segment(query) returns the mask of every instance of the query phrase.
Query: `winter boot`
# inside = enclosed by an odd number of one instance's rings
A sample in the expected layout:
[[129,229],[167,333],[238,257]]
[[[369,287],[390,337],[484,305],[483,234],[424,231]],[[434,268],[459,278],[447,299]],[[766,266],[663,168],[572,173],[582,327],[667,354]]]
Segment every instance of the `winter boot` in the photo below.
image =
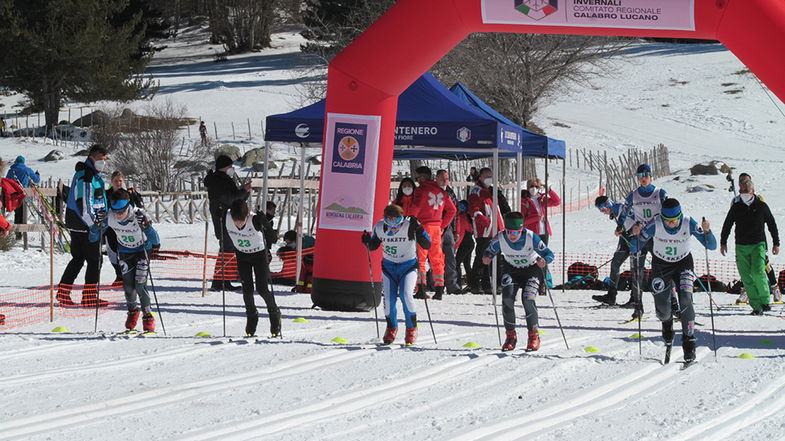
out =
[[767,312],[771,311],[771,306],[768,304],[763,304],[761,307],[763,312]]
[[150,313],[148,313],[143,315],[143,330],[146,332],[155,332],[155,321],[154,316]]
[[416,294],[412,298],[419,299],[426,299],[430,298],[426,292],[426,285],[424,284],[419,284],[417,290]]
[[596,295],[592,296],[593,300],[612,306],[616,304],[617,288],[610,287],[606,295]]
[[246,312],[246,318],[245,335],[250,337],[256,334],[257,325],[259,319],[257,311]]
[[70,296],[70,291],[60,286],[56,295],[56,298],[60,304],[60,306],[67,307],[72,307],[76,305],[72,300]]
[[640,305],[636,304],[634,312],[633,312],[631,320],[642,319],[643,313],[644,313],[642,305]]
[[384,345],[388,345],[393,343],[396,337],[398,328],[395,328],[387,327],[385,332],[383,336],[383,343]]
[[432,299],[437,300],[442,300],[442,297],[444,293],[445,287],[443,286],[436,286],[435,289],[435,293],[432,297]]
[[740,304],[748,304],[749,302],[748,296],[746,291],[742,286],[741,290],[741,294],[740,295],[735,302],[735,304],[739,305]]
[[682,347],[683,345],[684,362],[689,363],[694,362],[696,358],[696,336],[683,336],[683,340]]
[[782,303],[783,301],[783,296],[781,291],[778,285],[773,285],[771,288],[773,300],[774,303]]
[[502,347],[502,351],[505,352],[510,351],[515,349],[517,342],[517,332],[513,329],[511,330],[506,330],[506,339]]
[[415,327],[411,328],[406,328],[405,343],[408,347],[408,345],[412,345],[415,343],[417,335],[417,329],[418,328]]
[[281,337],[281,326],[282,322],[281,317],[281,313],[279,309],[278,309],[270,314],[270,332],[272,337]]
[[125,328],[128,330],[133,330],[136,328],[140,314],[140,310],[137,308],[132,310],[128,310],[127,317],[125,324]]
[[537,328],[528,331],[528,344],[525,352],[530,352],[538,350],[540,346],[540,342],[539,333]]
[[662,336],[666,346],[672,346],[674,339],[673,320],[668,320],[663,322],[662,323]]
[[105,300],[100,299],[94,294],[91,295],[87,294],[83,294],[83,297],[81,301],[81,306],[87,308],[96,308],[96,307],[100,308],[108,306],[109,302]]

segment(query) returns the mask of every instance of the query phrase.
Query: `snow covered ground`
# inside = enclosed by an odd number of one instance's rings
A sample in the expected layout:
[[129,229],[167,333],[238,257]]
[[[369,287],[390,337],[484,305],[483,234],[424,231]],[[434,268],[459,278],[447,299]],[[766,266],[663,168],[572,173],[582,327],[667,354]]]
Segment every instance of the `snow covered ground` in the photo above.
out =
[[[785,376],[782,304],[765,317],[750,317],[748,308],[728,306],[736,296],[715,294],[722,309],[715,312],[717,358],[713,352],[708,296],[696,293],[700,364],[681,372],[678,364],[661,367],[660,323],[650,315],[641,325],[641,356],[634,324],[620,324],[631,312],[623,309],[592,309],[591,291],[553,291],[556,311],[546,297],[538,298],[543,345],[539,352],[500,354],[491,296],[457,295],[429,303],[438,345],[434,343],[423,303],[419,301],[420,336],[417,347],[378,347],[373,315],[312,310],[310,298],[280,287],[277,298],[283,312],[283,340],[266,339],[267,322],[262,316],[259,339],[240,339],[245,322],[240,294],[227,292],[226,338],[223,337],[221,293],[201,297],[201,282],[175,280],[152,268],[168,336],[126,339],[114,335],[123,325],[125,313],[120,303],[99,317],[98,333],[93,332],[93,317],[64,318],[0,332],[0,385],[4,404],[0,409],[0,439],[44,440],[163,439],[234,439],[331,440],[360,439],[714,440],[784,440]],[[680,200],[687,214],[707,217],[718,233],[731,197],[723,176],[700,177],[686,183],[688,166],[715,159],[749,173],[781,222],[785,198],[778,190],[783,184],[785,118],[750,74],[735,74],[745,67],[720,46],[651,44],[638,47],[618,65],[617,75],[593,89],[573,91],[545,109],[537,123],[572,146],[612,152],[664,143],[670,148],[673,175],[654,182]],[[164,52],[151,72],[162,79],[162,91],[210,120],[232,112],[265,115],[289,110],[299,103],[286,101],[295,94],[296,38],[283,34],[280,48],[217,65],[206,48],[189,49],[184,44]],[[594,210],[584,210],[566,219],[569,252],[610,254],[615,246],[611,223]],[[16,250],[0,254],[0,294],[48,283],[48,260],[41,252]],[[36,162],[50,147],[5,139],[0,142],[0,154],[11,159],[23,148],[34,168],[69,178],[73,160],[47,165]],[[200,250],[203,225],[159,225],[165,248]],[[713,184],[714,192],[686,193],[687,185]],[[56,256],[56,280],[69,259]],[[570,348],[566,348],[556,322],[557,310]],[[776,270],[783,269],[781,257],[772,257]],[[193,337],[200,330],[213,334],[212,338]],[[646,293],[646,310],[653,311],[651,295]],[[55,326],[65,326],[70,332],[50,333]],[[462,347],[469,341],[480,344],[479,350]],[[562,220],[556,216],[553,229],[560,233]],[[733,262],[713,251],[711,259]],[[349,344],[332,343],[334,337],[344,337]],[[554,252],[561,252],[561,240],[553,241]],[[112,277],[107,264],[102,279]],[[755,359],[736,358],[746,352]],[[673,359],[682,358],[677,346]],[[590,345],[600,352],[585,352]]]

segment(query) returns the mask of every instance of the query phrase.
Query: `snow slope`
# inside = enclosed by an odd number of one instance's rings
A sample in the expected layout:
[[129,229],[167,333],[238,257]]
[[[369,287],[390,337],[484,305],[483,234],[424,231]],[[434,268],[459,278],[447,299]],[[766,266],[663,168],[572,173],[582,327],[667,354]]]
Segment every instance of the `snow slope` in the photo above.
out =
[[[715,294],[722,309],[714,313],[718,351],[714,357],[707,295],[696,294],[700,364],[681,372],[677,363],[662,367],[660,324],[650,313],[641,326],[642,339],[640,356],[635,324],[620,324],[631,312],[623,309],[592,309],[591,291],[553,291],[556,311],[546,297],[538,298],[543,345],[539,352],[500,354],[491,296],[459,295],[428,303],[438,344],[434,343],[423,302],[418,300],[419,345],[378,348],[373,313],[341,313],[311,309],[310,298],[279,287],[277,298],[284,317],[283,340],[266,339],[266,317],[260,320],[260,339],[239,339],[245,325],[241,295],[227,292],[226,339],[223,334],[221,293],[201,297],[201,281],[176,281],[152,268],[168,336],[128,339],[115,336],[125,320],[122,304],[101,315],[94,334],[92,317],[64,318],[0,332],[0,387],[5,405],[0,408],[0,439],[44,440],[163,439],[270,439],[301,440],[389,439],[686,440],[783,440],[785,397],[785,340],[781,304],[765,317],[750,317],[746,307],[730,307],[735,295]],[[719,45],[642,45],[618,62],[618,74],[592,90],[574,90],[545,109],[538,124],[571,146],[614,151],[663,143],[671,149],[671,168],[677,173],[656,183],[681,200],[687,214],[707,217],[718,232],[730,199],[724,176],[698,177],[693,183],[714,184],[714,192],[687,193],[684,168],[715,158],[750,174],[781,221],[785,198],[778,190],[785,182],[781,142],[785,120],[750,74],[735,75],[744,67]],[[239,107],[262,114],[290,110],[285,100],[297,83],[285,60],[296,59],[295,44],[247,57],[259,57],[253,66],[211,64],[209,52],[174,47],[154,70],[177,99],[190,104],[201,101],[204,119],[214,119]],[[592,209],[567,216],[568,251],[609,255],[615,246],[610,222]],[[5,292],[48,283],[46,258],[40,252],[16,250],[0,254],[0,291]],[[199,250],[204,226],[160,225],[165,248]],[[18,145],[2,140],[0,154],[11,158]],[[57,255],[55,273],[57,278],[69,259]],[[570,347],[566,348],[555,319],[557,311]],[[61,334],[48,332],[57,325],[71,330]],[[469,340],[480,344],[480,350],[462,347]],[[654,310],[650,295],[646,294],[646,310]],[[334,337],[345,337],[349,344],[332,343]],[[557,216],[553,229],[562,232],[561,219]],[[561,252],[561,240],[554,240],[553,251]],[[731,261],[713,251],[712,260]],[[741,353],[753,354],[756,359],[737,359]],[[201,330],[216,337],[192,337]],[[782,269],[781,258],[773,257],[775,268]],[[681,358],[680,347],[674,348],[674,361]],[[522,308],[518,305],[519,326],[523,323]],[[178,61],[177,51],[192,58]],[[102,279],[112,277],[107,264]],[[549,125],[556,120],[570,128]],[[269,69],[257,68],[270,59]],[[584,352],[589,345],[600,352]]]

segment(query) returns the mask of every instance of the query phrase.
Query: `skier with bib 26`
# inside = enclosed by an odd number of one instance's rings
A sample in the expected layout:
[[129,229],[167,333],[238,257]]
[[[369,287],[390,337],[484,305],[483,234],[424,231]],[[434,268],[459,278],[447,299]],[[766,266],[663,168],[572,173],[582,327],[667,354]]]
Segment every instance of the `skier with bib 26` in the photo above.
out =
[[395,340],[398,328],[397,309],[397,300],[401,299],[406,327],[405,344],[410,345],[415,343],[417,331],[416,311],[413,295],[415,286],[417,282],[418,258],[417,245],[426,250],[431,247],[431,241],[428,234],[416,218],[403,216],[403,209],[396,205],[389,205],[384,210],[384,218],[373,226],[372,234],[364,232],[360,240],[372,251],[382,246],[383,255],[382,266],[382,277],[385,314],[387,325],[382,344],[389,345]]
[[275,301],[274,293],[270,291],[268,283],[270,279],[266,243],[275,242],[275,235],[264,214],[255,214],[251,216],[247,202],[243,200],[235,200],[226,215],[225,223],[228,234],[235,249],[238,270],[242,284],[243,296],[246,312],[246,326],[245,331],[247,336],[255,335],[259,317],[253,297],[254,285],[254,273],[256,278],[256,290],[265,302],[270,322],[270,332],[272,337],[278,337],[281,332],[281,313]]
[[134,206],[130,201],[131,197],[127,190],[121,189],[114,192],[109,204],[110,214],[106,219],[106,225],[93,224],[90,229],[90,240],[94,242],[100,239],[101,229],[111,228],[118,238],[118,253],[122,274],[123,285],[128,311],[125,327],[127,331],[134,331],[140,314],[140,310],[137,297],[141,303],[141,312],[143,316],[143,331],[151,333],[155,331],[155,320],[152,314],[150,298],[146,285],[148,274],[148,252],[155,246],[160,244],[159,236],[151,224],[149,218],[143,210]]
[[652,269],[652,287],[657,317],[662,323],[662,335],[667,347],[672,346],[674,337],[671,295],[673,288],[677,288],[681,310],[682,342],[685,363],[691,363],[696,359],[695,351],[696,341],[694,325],[695,315],[693,303],[693,285],[695,280],[693,258],[691,252],[691,236],[695,237],[705,247],[710,250],[717,249],[717,241],[710,229],[710,223],[703,218],[699,228],[696,220],[683,215],[679,202],[675,199],[668,199],[663,203],[661,213],[640,234],[640,246],[647,246],[650,242],[653,256]]
[[499,233],[493,238],[484,252],[482,257],[484,265],[490,265],[493,257],[501,253],[504,260],[501,281],[504,324],[506,332],[506,338],[501,351],[510,351],[516,347],[517,337],[515,326],[515,303],[518,289],[522,287],[522,295],[528,331],[528,343],[526,351],[535,351],[539,349],[540,343],[538,331],[538,313],[535,301],[540,284],[544,283],[544,267],[554,260],[554,254],[537,235],[523,227],[524,217],[521,212],[511,212],[504,216],[504,231]]

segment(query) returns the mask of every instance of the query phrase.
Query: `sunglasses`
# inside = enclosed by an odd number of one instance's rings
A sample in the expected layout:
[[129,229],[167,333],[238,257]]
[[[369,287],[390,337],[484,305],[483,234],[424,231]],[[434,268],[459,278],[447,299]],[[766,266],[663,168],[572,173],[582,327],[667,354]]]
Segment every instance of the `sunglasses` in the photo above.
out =
[[637,178],[640,179],[644,178],[645,177],[650,177],[653,175],[649,172],[642,172],[640,173],[636,173]]

